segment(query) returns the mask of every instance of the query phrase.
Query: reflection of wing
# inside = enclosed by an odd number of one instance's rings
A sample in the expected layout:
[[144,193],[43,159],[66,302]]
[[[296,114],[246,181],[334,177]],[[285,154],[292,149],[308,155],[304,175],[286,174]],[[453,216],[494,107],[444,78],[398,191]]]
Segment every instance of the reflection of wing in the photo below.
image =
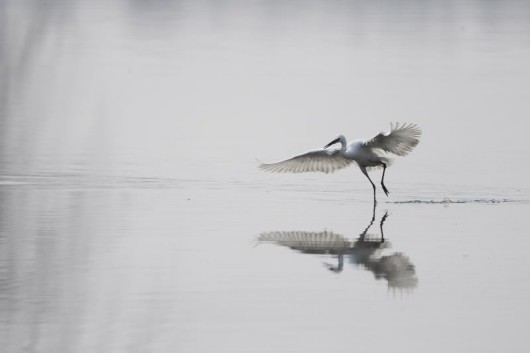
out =
[[383,224],[387,218],[388,212],[382,217],[380,226],[381,230],[381,237],[367,234],[375,219],[375,207],[374,215],[368,226],[355,241],[351,241],[341,235],[328,231],[316,232],[294,231],[276,231],[259,234],[258,241],[262,243],[269,242],[308,254],[329,254],[337,255],[338,265],[324,264],[330,270],[337,273],[342,272],[345,257],[351,263],[372,272],[377,279],[385,279],[390,288],[407,289],[412,289],[417,286],[418,280],[416,276],[415,267],[407,256],[401,253],[395,253],[388,255],[381,255],[385,250],[391,247],[390,243],[384,239],[383,230]]
[[267,164],[260,164],[259,168],[265,171],[272,172],[278,172],[282,173],[289,172],[293,173],[314,172],[332,173],[337,170],[342,169],[350,165],[354,161],[343,157],[338,149],[319,149],[310,151],[294,157],[290,159],[275,163]]
[[320,232],[288,231],[278,231],[272,232],[263,233],[259,236],[258,241],[263,242],[269,242],[288,247],[292,249],[308,253],[325,253],[333,251],[345,251],[352,247],[352,242],[348,240],[341,235],[326,231]]
[[415,267],[407,256],[401,253],[395,253],[388,256],[384,256],[376,260],[369,264],[370,268],[378,278],[382,277],[386,279],[390,287],[399,288],[414,288],[417,286],[418,280],[415,273]]
[[391,129],[390,133],[386,133],[382,132],[371,139],[364,142],[365,146],[372,148],[380,149],[394,154],[399,156],[403,156],[407,154],[419,143],[419,139],[421,135],[421,129],[415,124],[404,124],[400,125],[396,123],[395,125],[391,123]]

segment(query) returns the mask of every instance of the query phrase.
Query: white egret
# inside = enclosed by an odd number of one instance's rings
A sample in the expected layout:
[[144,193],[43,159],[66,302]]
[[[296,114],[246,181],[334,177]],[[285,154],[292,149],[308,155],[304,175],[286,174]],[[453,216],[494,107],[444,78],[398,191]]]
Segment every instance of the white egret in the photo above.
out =
[[[383,168],[381,183],[382,189],[388,197],[389,192],[384,183],[385,172],[391,161],[386,154],[391,153],[398,156],[406,156],[418,144],[421,133],[421,129],[415,124],[407,124],[391,123],[390,133],[382,132],[369,140],[355,140],[348,143],[342,134],[322,148],[310,151],[277,163],[265,164],[260,164],[259,168],[264,171],[286,173],[320,172],[329,173],[347,167],[353,163],[357,163],[361,171],[369,180],[373,188],[374,202],[376,202],[376,187],[367,172],[367,168]],[[340,148],[327,149],[331,146],[338,143],[342,144]]]

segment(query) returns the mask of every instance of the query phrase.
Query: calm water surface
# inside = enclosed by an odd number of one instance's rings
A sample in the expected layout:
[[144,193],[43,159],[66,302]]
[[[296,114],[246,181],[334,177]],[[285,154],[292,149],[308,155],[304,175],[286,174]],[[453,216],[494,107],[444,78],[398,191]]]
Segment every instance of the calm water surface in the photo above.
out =
[[[530,92],[530,3],[523,1],[308,1],[31,1],[0,1],[0,346],[3,352],[380,352],[477,352],[524,351],[530,316],[529,248],[530,174],[527,139]],[[332,175],[277,175],[260,173],[255,158],[272,162],[325,144],[341,132],[349,138],[369,137],[388,127],[390,121],[417,122],[424,132],[420,145],[410,156],[398,160],[387,173],[388,199],[380,192],[378,206],[373,209],[370,185],[355,167]]]

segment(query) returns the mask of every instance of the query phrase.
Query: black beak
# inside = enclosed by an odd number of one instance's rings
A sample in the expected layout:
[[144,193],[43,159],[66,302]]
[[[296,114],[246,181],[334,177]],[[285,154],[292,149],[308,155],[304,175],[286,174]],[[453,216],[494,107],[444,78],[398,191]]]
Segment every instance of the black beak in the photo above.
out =
[[327,148],[332,145],[339,142],[341,140],[338,138],[332,141],[323,147],[326,148]]

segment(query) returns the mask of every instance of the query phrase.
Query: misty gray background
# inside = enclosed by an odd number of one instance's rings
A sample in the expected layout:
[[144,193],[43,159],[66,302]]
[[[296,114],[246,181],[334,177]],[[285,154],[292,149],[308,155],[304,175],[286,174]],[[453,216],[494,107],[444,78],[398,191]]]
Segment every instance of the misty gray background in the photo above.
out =
[[[0,0],[0,346],[3,352],[319,352],[326,351],[473,352],[524,351],[530,315],[527,303],[530,296],[527,217],[530,197],[527,132],[530,103],[530,1],[280,1]],[[346,260],[341,274],[327,270],[338,261],[334,254],[302,254],[277,244],[261,244],[257,238],[264,232],[331,230],[353,241],[369,225],[372,216],[371,187],[356,167],[333,174],[277,175],[259,172],[256,158],[269,163],[324,145],[342,133],[348,138],[369,138],[387,128],[390,121],[415,122],[424,130],[421,142],[411,155],[397,160],[387,173],[388,199],[380,192],[371,238],[379,235],[379,220],[387,210],[384,256],[403,253],[414,266],[416,285],[402,289],[354,260]]]

